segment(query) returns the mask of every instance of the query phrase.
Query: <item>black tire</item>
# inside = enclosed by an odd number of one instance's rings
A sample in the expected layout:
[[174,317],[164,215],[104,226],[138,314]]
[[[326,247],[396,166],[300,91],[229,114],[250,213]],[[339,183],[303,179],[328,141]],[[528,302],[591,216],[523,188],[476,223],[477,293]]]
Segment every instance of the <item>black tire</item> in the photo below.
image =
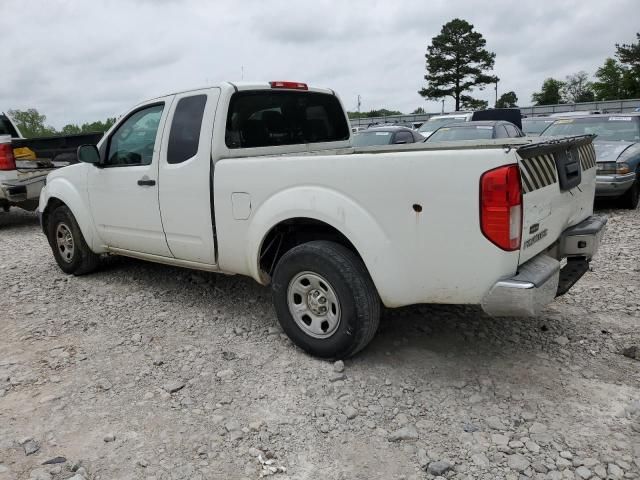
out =
[[[47,237],[53,252],[54,257],[59,267],[67,274],[81,275],[89,273],[96,269],[100,262],[99,256],[92,252],[87,245],[75,218],[67,206],[61,205],[51,212],[47,221]],[[72,243],[71,248],[59,248],[58,243],[58,237],[68,232],[70,235]]]
[[619,203],[622,208],[630,209],[633,210],[637,208],[640,201],[640,174],[637,174],[635,181],[630,188],[625,194],[620,197]]
[[[277,264],[272,280],[272,296],[278,319],[283,329],[294,343],[310,354],[322,358],[340,359],[349,357],[361,350],[372,340],[379,326],[381,305],[377,291],[362,260],[350,250],[339,244],[328,241],[313,241],[295,247],[284,254]],[[318,275],[327,281],[331,290],[335,292],[339,307],[339,320],[333,332],[327,338],[316,338],[303,329],[294,318],[289,307],[289,287],[303,272]]]

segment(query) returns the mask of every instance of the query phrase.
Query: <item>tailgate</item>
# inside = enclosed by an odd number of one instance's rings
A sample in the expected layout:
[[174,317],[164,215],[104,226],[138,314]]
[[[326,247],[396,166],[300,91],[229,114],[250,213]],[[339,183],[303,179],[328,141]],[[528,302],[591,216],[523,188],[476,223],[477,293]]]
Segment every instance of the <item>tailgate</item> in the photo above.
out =
[[559,239],[563,231],[589,217],[593,211],[596,169],[595,152],[592,143],[594,136],[569,137],[538,142],[518,148],[519,162],[523,193],[523,221],[522,240],[519,263],[523,263],[545,250]]

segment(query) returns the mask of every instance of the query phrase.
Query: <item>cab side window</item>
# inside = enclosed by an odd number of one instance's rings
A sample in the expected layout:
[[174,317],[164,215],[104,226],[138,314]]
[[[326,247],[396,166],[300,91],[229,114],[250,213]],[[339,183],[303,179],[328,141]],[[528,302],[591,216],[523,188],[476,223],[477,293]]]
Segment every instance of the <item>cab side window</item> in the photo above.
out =
[[168,146],[167,155],[167,163],[172,164],[181,163],[193,157],[197,154],[199,143],[203,117],[207,99],[205,94],[186,97],[179,100],[173,117]]
[[494,131],[495,133],[494,138],[509,138],[509,133],[508,135],[507,131],[503,125],[499,124],[495,126]]
[[142,108],[131,115],[118,127],[109,140],[105,166],[125,166],[148,165],[152,163],[153,153],[164,104],[158,104]]
[[395,144],[401,144],[412,143],[414,142],[412,133],[407,131],[398,131],[395,136],[394,141]]
[[508,133],[509,137],[515,138],[518,137],[523,136],[516,126],[507,124],[509,125],[505,125],[505,127]]

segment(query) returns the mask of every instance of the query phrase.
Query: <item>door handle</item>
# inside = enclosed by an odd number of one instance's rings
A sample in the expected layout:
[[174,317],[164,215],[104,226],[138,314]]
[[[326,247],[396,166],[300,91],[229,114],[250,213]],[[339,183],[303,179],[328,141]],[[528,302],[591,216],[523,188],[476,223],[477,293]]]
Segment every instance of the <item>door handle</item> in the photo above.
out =
[[154,186],[156,183],[156,181],[152,179],[144,178],[139,180],[138,179],[137,184],[140,186]]

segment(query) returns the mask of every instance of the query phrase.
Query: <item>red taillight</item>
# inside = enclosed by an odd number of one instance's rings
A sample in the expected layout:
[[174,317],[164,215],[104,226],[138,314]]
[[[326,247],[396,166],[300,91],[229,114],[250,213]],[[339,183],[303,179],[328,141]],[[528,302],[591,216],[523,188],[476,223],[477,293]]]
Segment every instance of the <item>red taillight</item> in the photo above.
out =
[[5,171],[10,170],[15,170],[16,168],[15,158],[13,152],[12,146],[8,143],[3,143],[5,144],[0,144],[0,169]]
[[493,243],[502,249],[508,251],[512,251],[520,249],[522,225],[522,193],[519,167],[515,165],[508,165],[485,172],[482,176],[480,182],[480,220],[482,233]]
[[284,81],[271,81],[270,84],[271,88],[291,89],[300,90],[308,90],[307,84],[298,82]]

